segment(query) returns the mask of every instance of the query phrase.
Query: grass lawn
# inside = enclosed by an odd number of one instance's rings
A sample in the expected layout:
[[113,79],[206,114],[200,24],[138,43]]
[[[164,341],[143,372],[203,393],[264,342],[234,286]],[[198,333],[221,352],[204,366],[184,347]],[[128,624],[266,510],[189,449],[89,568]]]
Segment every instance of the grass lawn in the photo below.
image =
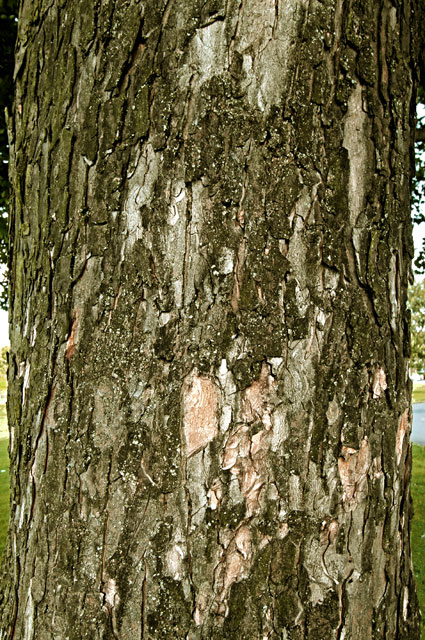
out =
[[425,447],[413,444],[413,458],[412,479],[411,488],[414,506],[414,517],[412,525],[411,540],[414,568],[417,585],[419,602],[422,614],[422,625],[421,640],[425,640]]
[[421,402],[425,402],[425,383],[419,383],[415,382],[417,383],[413,383],[412,402],[414,403]]
[[0,404],[0,439],[4,438],[8,439],[9,435],[7,422],[6,405],[4,404]]

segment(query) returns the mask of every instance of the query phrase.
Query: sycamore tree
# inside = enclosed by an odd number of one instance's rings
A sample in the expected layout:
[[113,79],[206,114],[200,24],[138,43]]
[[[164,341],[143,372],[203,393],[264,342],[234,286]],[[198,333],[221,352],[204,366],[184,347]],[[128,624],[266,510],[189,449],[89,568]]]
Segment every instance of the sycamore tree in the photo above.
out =
[[198,0],[21,1],[15,69],[15,97],[11,127],[11,345],[8,396],[11,468],[11,521],[0,586],[0,640],[168,639],[419,640],[419,615],[410,554],[410,402],[407,288],[413,250],[410,219],[420,15],[416,0]]

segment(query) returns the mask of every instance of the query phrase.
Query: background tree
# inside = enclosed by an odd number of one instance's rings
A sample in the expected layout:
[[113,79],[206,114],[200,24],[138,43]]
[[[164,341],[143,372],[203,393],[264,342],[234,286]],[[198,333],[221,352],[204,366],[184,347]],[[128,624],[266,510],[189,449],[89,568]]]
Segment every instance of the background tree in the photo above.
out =
[[412,368],[418,372],[425,371],[425,280],[414,283],[409,289],[409,306],[411,310],[411,354],[410,363]]
[[[420,116],[417,122],[415,152],[415,174],[413,180],[412,200],[413,216],[413,222],[419,224],[425,221],[425,161],[424,157],[425,151],[425,116]],[[417,99],[419,105],[425,105],[425,49],[423,37],[419,40],[418,59],[418,70],[419,82]],[[416,259],[414,265],[417,273],[421,274],[425,274],[425,243],[423,243],[423,247]],[[418,22],[421,26],[425,24],[425,4],[424,0],[420,0],[418,7]]]
[[[14,49],[17,29],[17,0],[0,0],[0,265],[6,265],[8,256],[8,235],[7,231],[8,199],[8,164],[9,152],[7,134],[6,109],[10,109],[12,103],[13,87]],[[0,308],[7,308],[7,276],[3,275],[0,279]]]
[[12,205],[11,210],[11,344],[8,413],[11,435],[11,522],[0,587],[1,639],[210,638],[417,640],[419,620],[410,555],[410,477],[407,284],[411,258],[410,197],[416,101],[416,2],[286,0],[136,2],[64,0],[47,5],[26,0],[21,4],[16,62],[16,90],[11,142]]
[[4,376],[8,375],[7,374],[8,360],[8,355],[9,349],[6,345],[0,349],[0,373]]

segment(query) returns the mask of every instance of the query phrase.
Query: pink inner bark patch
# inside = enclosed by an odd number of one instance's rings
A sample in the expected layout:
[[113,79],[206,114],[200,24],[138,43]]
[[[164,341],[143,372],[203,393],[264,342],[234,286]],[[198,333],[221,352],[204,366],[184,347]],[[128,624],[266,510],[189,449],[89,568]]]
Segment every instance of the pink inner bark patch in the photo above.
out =
[[410,410],[406,409],[400,418],[399,422],[396,443],[397,465],[400,463],[403,448],[403,444],[405,436],[409,429],[409,411]]
[[107,578],[104,584],[103,590],[105,598],[105,603],[109,608],[113,608],[118,605],[120,601],[115,580],[112,578]]
[[243,421],[249,423],[257,420],[262,421],[266,429],[271,429],[272,425],[270,416],[271,410],[269,403],[270,396],[274,386],[274,378],[270,374],[269,368],[264,361],[261,371],[259,379],[253,382],[243,393],[241,405],[241,417]]
[[351,447],[343,446],[338,462],[338,468],[343,490],[343,502],[346,509],[352,511],[361,500],[367,490],[367,474],[371,463],[370,458],[369,444],[367,438],[363,438],[360,449],[358,450]]
[[215,600],[214,607],[216,614],[226,617],[229,613],[227,600],[232,584],[246,578],[251,567],[253,558],[252,538],[252,534],[248,525],[242,524],[237,529],[222,554],[220,562],[215,568],[214,577],[214,590],[217,595]]
[[78,326],[78,309],[75,310],[75,315],[71,330],[71,332],[66,344],[66,350],[65,354],[67,359],[71,358],[75,351],[76,334]]
[[218,435],[218,421],[219,401],[218,388],[212,380],[206,377],[199,375],[196,369],[186,377],[183,386],[183,425],[187,456],[189,456],[204,447]]
[[[264,489],[271,486],[267,458],[271,443],[273,423],[272,416],[274,405],[273,397],[275,382],[268,365],[264,362],[259,378],[241,393],[239,407],[221,454],[221,468],[228,471],[238,479],[239,489],[245,500],[246,508],[245,522],[241,521],[236,530],[226,528],[220,532],[220,542],[223,548],[222,554],[214,572],[214,591],[216,595],[213,606],[216,615],[225,617],[229,614],[228,599],[232,584],[246,578],[252,566],[254,555],[252,532],[246,520],[258,514],[261,509],[261,496]],[[207,493],[211,509],[219,508],[222,495],[221,484],[216,479]],[[197,625],[201,624],[203,617],[203,602],[196,606],[194,618]],[[259,543],[260,551],[272,540],[267,536],[261,536]],[[281,533],[283,539],[289,530],[286,524]],[[275,488],[277,500],[279,494]]]
[[264,429],[250,438],[249,429],[246,425],[242,425],[228,437],[222,456],[222,470],[229,470],[232,475],[238,477],[241,492],[245,499],[248,518],[256,514],[260,508],[259,499],[261,490],[267,481],[267,469],[264,459],[269,449],[271,436],[271,432]]
[[216,479],[206,495],[209,501],[209,505],[210,509],[215,510],[219,507],[222,497],[222,488],[220,480]]
[[322,546],[328,546],[333,543],[338,533],[339,527],[338,520],[334,519],[330,522],[324,521],[322,522],[321,533],[320,541]]
[[[269,368],[265,362],[263,364],[259,379],[255,381],[243,392],[235,428],[230,433],[223,450],[221,466],[223,470],[230,470],[231,474],[238,477],[240,489],[245,499],[248,517],[255,515],[260,507],[260,494],[263,487],[267,482],[267,468],[265,461],[270,446],[272,430],[272,422],[271,418],[272,408],[270,401],[274,385],[274,378],[270,374]],[[261,422],[264,428],[252,435],[249,423]]]
[[380,367],[376,367],[374,373],[373,388],[372,390],[374,399],[378,399],[381,395],[387,388],[386,377],[384,370]]

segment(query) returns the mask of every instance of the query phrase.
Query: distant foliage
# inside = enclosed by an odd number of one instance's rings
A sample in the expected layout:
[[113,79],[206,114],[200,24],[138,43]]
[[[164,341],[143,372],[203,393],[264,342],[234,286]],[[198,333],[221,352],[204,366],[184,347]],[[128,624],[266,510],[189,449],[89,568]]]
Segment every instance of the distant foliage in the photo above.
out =
[[[412,199],[413,211],[413,221],[419,223],[425,221],[425,214],[423,211],[423,206],[425,203],[425,161],[424,157],[425,149],[425,140],[421,140],[415,143],[415,162],[416,172],[413,183]],[[422,131],[425,127],[425,115],[417,119],[417,130]],[[422,101],[417,104],[425,105]]]
[[[8,200],[9,196],[8,189],[8,163],[9,151],[5,110],[10,110],[13,97],[13,83],[14,51],[17,29],[17,18],[18,4],[17,0],[0,0],[0,265],[7,265],[8,251]],[[4,272],[0,277],[0,308],[7,308],[7,277]]]
[[409,306],[411,310],[412,321],[411,322],[411,361],[410,359],[411,368],[419,372],[425,371],[425,279],[410,286],[409,293]]
[[[413,222],[419,224],[425,221],[425,140],[419,140],[415,146],[415,164],[416,172],[413,180],[412,191],[412,214]],[[415,268],[418,273],[425,273],[425,241],[421,251],[415,262]],[[417,128],[420,132],[425,130],[425,115],[418,119]],[[425,98],[423,89],[419,97],[423,106]]]
[[[412,185],[412,212],[413,222],[418,224],[425,221],[425,117],[420,117],[417,122],[417,141],[415,147],[415,174]],[[418,86],[417,103],[425,107],[425,38],[423,27],[425,20],[425,0],[420,0],[418,7],[419,37],[418,63],[417,66],[419,86]],[[425,240],[419,255],[416,259],[414,264],[416,272],[421,274],[425,274]]]
[[[0,392],[3,394],[7,387],[8,358],[9,348],[8,346],[5,346],[0,349]],[[0,433],[2,428],[2,410],[0,406]],[[1,406],[1,398],[0,400],[0,404]]]
[[0,375],[5,375],[7,374],[8,366],[8,359],[9,347],[5,346],[0,349]]

